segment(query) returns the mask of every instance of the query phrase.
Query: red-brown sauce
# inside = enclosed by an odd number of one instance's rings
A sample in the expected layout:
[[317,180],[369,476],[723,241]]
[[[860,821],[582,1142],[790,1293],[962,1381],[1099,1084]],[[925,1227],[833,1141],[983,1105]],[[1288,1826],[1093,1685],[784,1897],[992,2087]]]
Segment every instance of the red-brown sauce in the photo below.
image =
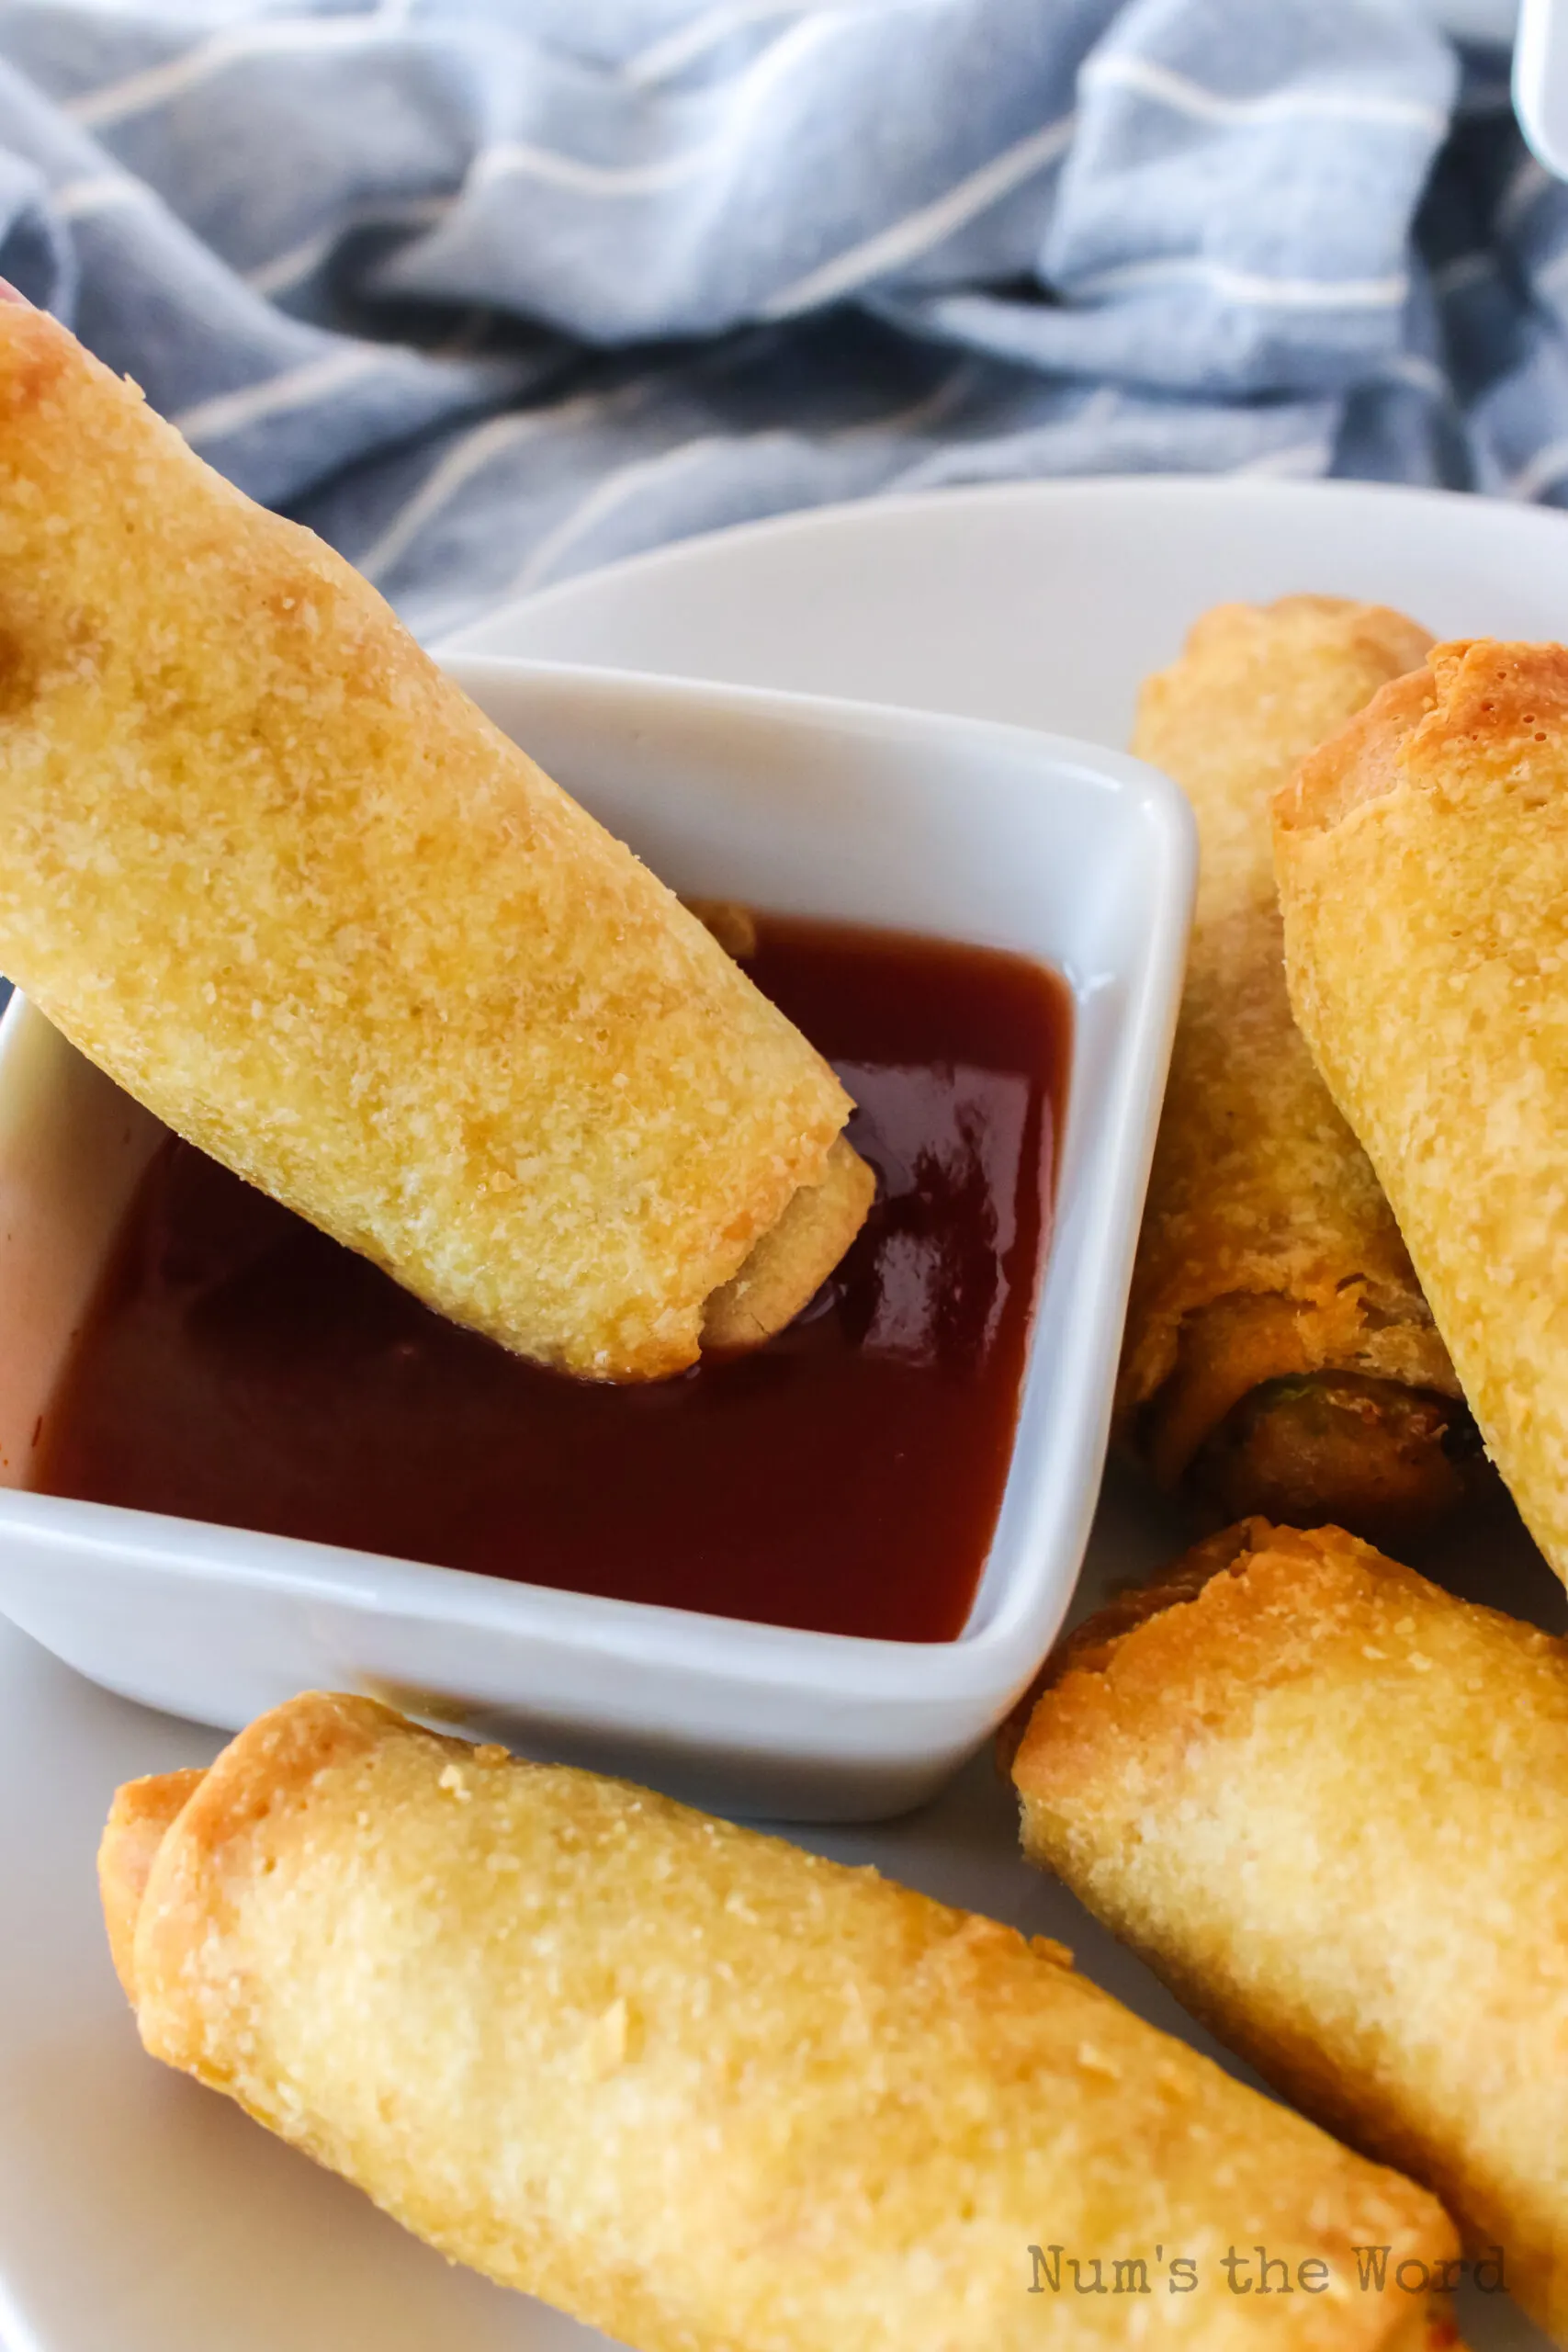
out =
[[536,1368],[430,1313],[388,1278],[191,1148],[170,1141],[149,1170],[44,1427],[33,1484],[46,1491],[280,1533],[566,1589],[813,1629],[925,1642],[954,1637],[967,1614],[1002,1498],[1038,1270],[1043,1259],[1070,1037],[1067,995],[1058,978],[1022,958],[900,934],[762,917],[750,972],[838,1068],[858,1106],[849,1135],[879,1175],[877,1204],[840,1268],[795,1323],[758,1352],[637,1389],[592,1386]]

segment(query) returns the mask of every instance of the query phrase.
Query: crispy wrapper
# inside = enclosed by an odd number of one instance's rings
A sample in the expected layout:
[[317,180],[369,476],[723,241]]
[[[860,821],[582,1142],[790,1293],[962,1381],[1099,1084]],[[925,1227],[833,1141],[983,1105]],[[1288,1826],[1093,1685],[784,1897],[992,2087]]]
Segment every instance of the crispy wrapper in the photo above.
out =
[[[225,2093],[453,2257],[546,2299],[644,2352],[1018,2352],[1142,2344],[1332,2352],[1423,2345],[1428,2316],[1419,2296],[1359,2290],[1354,2247],[1388,2245],[1396,2261],[1441,2265],[1458,2244],[1435,2200],[1235,2082],[1076,1975],[1062,1950],[621,1783],[464,1747],[361,1699],[306,1696],[252,1724],[207,1772],[132,1784],[117,1796],[99,1861],[111,1941],[148,2050]],[[1322,2265],[1323,2292],[1234,2293],[1219,2267],[1228,2247],[1261,2245],[1292,2266]],[[1197,2266],[1192,2293],[1170,2292],[1162,2262],[1178,2255]],[[1145,2263],[1150,2289],[1113,2286],[1115,2261]],[[1068,2265],[1057,2291],[1035,2281],[1055,2244]]]
[[1070,1637],[1047,1680],[1014,1762],[1025,1846],[1162,1975],[1189,2007],[1276,2086],[1352,2143],[1427,2183],[1460,2221],[1471,2250],[1561,2342],[1568,2330],[1568,1645],[1446,1592],[1337,1528],[1303,1533],[1253,1521],[1201,1544],[1160,1587],[1125,1597]]
[[1266,607],[1220,606],[1198,623],[1179,662],[1145,684],[1134,748],[1184,786],[1196,813],[1202,849],[1195,933],[1134,1277],[1119,1392],[1119,1419],[1166,1487],[1181,1487],[1223,1517],[1258,1507],[1380,1527],[1431,1514],[1457,1499],[1460,1483],[1448,1450],[1460,1389],[1374,1173],[1320,1080],[1289,1009],[1269,834],[1269,798],[1307,752],[1423,654],[1430,639],[1411,622],[1379,607],[1303,595]]
[[1364,715],[1311,758],[1276,803],[1276,844],[1292,1001],[1325,1079],[1381,1175],[1486,1444],[1532,1532],[1560,1577],[1568,1572],[1568,650],[1481,641],[1436,647],[1427,667],[1382,693]]
[[373,589],[308,532],[261,511],[197,460],[174,431],[43,313],[0,307],[0,965],[80,1048],[178,1132],[388,1271],[434,1307],[525,1354],[590,1377],[649,1378],[696,1358],[707,1300],[736,1279],[803,1189],[826,1189],[824,1212],[791,1222],[792,1267],[752,1286],[753,1298],[809,1296],[864,1216],[872,1182],[831,1152],[852,1106],[829,1068],[664,887],[505,739],[416,647]]

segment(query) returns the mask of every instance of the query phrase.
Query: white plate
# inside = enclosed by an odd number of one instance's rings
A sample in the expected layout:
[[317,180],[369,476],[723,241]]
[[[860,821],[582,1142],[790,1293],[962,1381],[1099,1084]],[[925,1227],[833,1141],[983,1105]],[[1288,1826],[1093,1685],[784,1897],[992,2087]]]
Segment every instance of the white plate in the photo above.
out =
[[1408,609],[1439,635],[1568,636],[1568,519],[1552,510],[1379,485],[1144,478],[991,487],[840,507],[724,532],[608,567],[505,608],[451,639],[444,650],[570,661],[896,703],[1013,721],[1124,746],[1140,676],[1174,657],[1190,620],[1211,604],[1306,590],[1377,599]]
[[[699,541],[566,586],[465,635],[464,648],[672,671],[1020,719],[1121,743],[1139,673],[1173,653],[1189,621],[1208,602],[1310,590],[1383,597],[1448,631],[1568,635],[1568,518],[1534,510],[1351,486],[1140,482],[1010,487],[819,514]],[[217,1739],[109,1699],[0,1624],[0,2324],[13,2352],[580,2352],[598,2338],[447,2267],[219,2100],[143,2059],[110,1972],[96,1912],[91,1856],[112,1787],[123,1777],[209,1758]],[[1074,1945],[1089,1973],[1156,2022],[1212,2049],[1142,1969],[1015,1857],[1012,1806],[983,1758],[930,1810],[874,1832],[811,1832],[807,1842]],[[1084,1597],[1154,1566],[1180,1538],[1113,1494],[1098,1522]],[[1562,1597],[1542,1565],[1517,1553],[1457,1563],[1466,1586],[1560,1627]],[[1473,2352],[1545,2346],[1508,2307],[1481,2297],[1462,2313]]]

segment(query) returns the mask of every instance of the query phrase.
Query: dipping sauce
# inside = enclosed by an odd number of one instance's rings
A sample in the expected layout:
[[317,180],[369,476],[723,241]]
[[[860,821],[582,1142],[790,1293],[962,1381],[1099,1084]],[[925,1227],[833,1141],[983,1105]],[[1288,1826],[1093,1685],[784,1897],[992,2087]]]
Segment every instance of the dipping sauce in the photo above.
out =
[[879,1177],[876,1204],[841,1266],[796,1321],[751,1356],[706,1361],[671,1382],[634,1387],[594,1386],[533,1366],[434,1315],[374,1268],[185,1144],[169,1140],[148,1170],[39,1436],[32,1486],[44,1491],[299,1537],[538,1584],[797,1627],[916,1642],[950,1640],[963,1628],[1003,1495],[1038,1272],[1043,1260],[1070,1042],[1069,998],[1059,978],[1023,958],[913,936],[762,916],[746,969],[832,1062],[858,1105],[848,1136]]

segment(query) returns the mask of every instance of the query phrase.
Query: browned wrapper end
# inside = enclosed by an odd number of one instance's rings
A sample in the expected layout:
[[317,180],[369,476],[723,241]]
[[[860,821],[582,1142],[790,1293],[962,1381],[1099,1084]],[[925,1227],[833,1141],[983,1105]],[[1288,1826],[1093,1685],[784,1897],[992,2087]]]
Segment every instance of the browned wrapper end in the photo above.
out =
[[1105,1670],[1122,1642],[1151,1620],[1197,1597],[1217,1575],[1243,1572],[1255,1554],[1283,1532],[1256,1514],[1216,1532],[1189,1549],[1152,1584],[1118,1594],[1076,1629],[1057,1647],[1040,1679],[1041,1692],[1076,1671],[1100,1672]]
[[118,1979],[133,2008],[138,1999],[133,1947],[145,1889],[167,1832],[206,1776],[200,1770],[184,1770],[126,1783],[117,1791],[97,1853],[98,1882],[111,1955]]
[[1406,738],[1434,707],[1438,689],[1433,669],[1426,666],[1385,684],[1360,713],[1305,759],[1291,779],[1274,795],[1272,821],[1279,831],[1325,831],[1360,805],[1392,792],[1400,777],[1400,756]]
[[[1029,1809],[1064,1767],[1065,1732],[1080,1703],[1124,1716],[1130,1736],[1167,1735],[1182,1714],[1192,1647],[1186,1613],[1195,1603],[1204,1604],[1203,1636],[1191,1621],[1191,1640],[1203,1639],[1216,1607],[1224,1618],[1225,1642],[1209,1641],[1223,1675],[1197,1695],[1198,1721],[1224,1704],[1223,1692],[1245,1691],[1257,1634],[1267,1634],[1285,1620],[1310,1612],[1314,1594],[1332,1589],[1341,1561],[1422,1587],[1425,1581],[1344,1530],[1331,1527],[1310,1532],[1277,1525],[1255,1514],[1194,1544],[1151,1584],[1118,1595],[1072,1632],[1048,1659],[1035,1687],[1035,1703],[1016,1747],[1012,1778],[1025,1804],[1025,1849],[1030,1852]],[[1246,1579],[1261,1562],[1271,1571],[1256,1593]],[[1210,1589],[1228,1578],[1240,1589],[1221,1600]]]
[[1108,1662],[1119,1642],[1148,1620],[1193,1597],[1216,1575],[1244,1562],[1270,1532],[1268,1521],[1255,1516],[1214,1533],[1190,1548],[1153,1583],[1120,1592],[1058,1642],[998,1731],[995,1753],[1003,1778],[1013,1779],[1019,1752],[1042,1695],[1074,1669],[1099,1670]]
[[[775,1225],[757,1241],[739,1273],[710,1295],[704,1308],[702,1342],[705,1354],[739,1353],[757,1347],[793,1320],[836,1268],[858,1233],[875,1195],[875,1176],[841,1135],[831,1147],[818,1180],[799,1187]],[[730,900],[691,897],[682,901],[733,959],[743,965],[755,956],[759,944],[758,920],[748,905]]]
[[821,1182],[797,1190],[776,1226],[758,1242],[737,1277],[709,1296],[704,1312],[703,1342],[705,1353],[737,1352],[757,1346],[792,1321],[838,1265],[865,1220],[876,1191],[874,1172],[841,1136],[830,1148]]
[[126,1783],[116,1792],[98,1851],[99,1887],[111,1953],[119,1980],[146,2030],[150,1952],[161,1959],[164,1979],[179,1977],[183,1957],[204,1931],[213,1899],[208,1881],[215,1861],[239,1857],[305,1801],[319,1772],[367,1748],[383,1728],[403,1720],[376,1700],[308,1692],[257,1719],[206,1770],[186,1770]]

